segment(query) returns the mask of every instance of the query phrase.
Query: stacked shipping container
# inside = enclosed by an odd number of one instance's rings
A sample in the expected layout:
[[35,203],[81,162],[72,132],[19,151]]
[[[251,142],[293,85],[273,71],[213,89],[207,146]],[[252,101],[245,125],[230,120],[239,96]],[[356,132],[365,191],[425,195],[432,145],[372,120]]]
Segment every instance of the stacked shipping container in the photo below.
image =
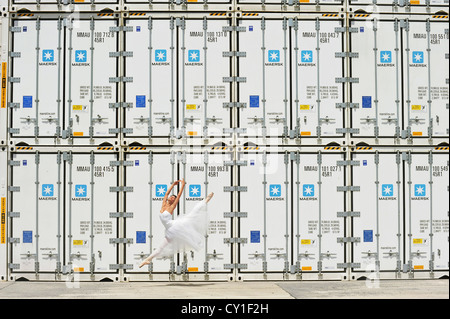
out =
[[[1,1],[1,51],[2,73],[0,179],[1,214],[0,272],[1,280],[111,280],[115,281],[178,280],[300,280],[380,278],[438,278],[448,275],[449,256],[448,236],[448,1],[248,1],[244,0],[190,1],[27,1]],[[165,232],[158,218],[163,196],[172,181],[184,178],[188,185],[173,218],[185,214],[211,191],[216,194],[209,206],[208,232],[202,251],[183,251],[170,258],[159,259],[139,270],[138,264],[157,247]]]

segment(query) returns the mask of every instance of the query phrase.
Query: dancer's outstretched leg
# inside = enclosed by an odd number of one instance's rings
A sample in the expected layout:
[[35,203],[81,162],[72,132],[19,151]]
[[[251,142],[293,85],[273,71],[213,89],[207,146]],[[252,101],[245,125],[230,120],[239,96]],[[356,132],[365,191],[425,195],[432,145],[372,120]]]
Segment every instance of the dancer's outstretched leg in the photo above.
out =
[[207,196],[206,200],[206,204],[207,203],[211,200],[214,195],[214,193],[212,192]]
[[143,267],[145,265],[150,264],[150,263],[152,260],[154,258],[161,253],[161,252],[169,243],[168,239],[165,237],[162,243],[158,249],[157,249],[148,257],[139,265],[139,268]]

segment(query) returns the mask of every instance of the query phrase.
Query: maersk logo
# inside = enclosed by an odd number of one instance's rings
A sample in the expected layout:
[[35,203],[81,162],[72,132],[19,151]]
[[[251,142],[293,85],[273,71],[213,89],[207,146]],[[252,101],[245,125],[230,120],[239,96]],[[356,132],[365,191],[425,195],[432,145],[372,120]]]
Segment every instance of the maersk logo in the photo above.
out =
[[168,189],[166,184],[157,184],[155,187],[156,193],[156,197],[160,197],[158,198],[164,197],[167,192]]
[[54,50],[48,49],[44,50],[42,50],[42,61],[38,63],[40,64],[38,65],[56,65],[56,62],[54,62]]
[[302,187],[302,194],[303,196],[298,199],[302,200],[317,200],[317,198],[315,194],[315,185],[313,184],[304,184]]
[[185,63],[185,65],[191,65],[200,66],[204,64],[200,62],[200,50],[188,50],[188,62]]
[[273,184],[269,185],[269,197],[266,198],[266,200],[271,201],[281,201],[285,199],[281,197],[282,190],[281,192],[282,187],[281,184]]
[[423,51],[413,51],[412,54],[413,63],[420,64],[424,63],[424,55]]
[[56,198],[54,196],[54,185],[52,184],[43,184],[41,190],[41,197],[39,197],[39,200],[56,200]]
[[381,51],[380,54],[380,63],[392,63],[392,52],[390,51]]
[[77,184],[79,185],[75,185],[74,191],[75,197],[71,199],[74,201],[88,201],[91,199],[87,197],[87,185],[85,184]]
[[394,185],[392,184],[382,184],[381,187],[381,197],[378,198],[381,200],[396,200],[396,197],[394,197]]
[[284,64],[280,62],[280,51],[278,50],[268,50],[268,54],[267,63],[264,64],[267,66],[274,66],[272,65],[280,66]]
[[313,63],[313,51],[311,50],[302,50],[300,53],[300,59],[301,63],[298,63],[298,66],[315,66],[315,63]]
[[74,66],[88,66],[91,64],[87,63],[87,51],[85,50],[75,50],[75,54],[74,56],[75,62],[71,64]]
[[200,197],[201,195],[201,185],[195,184],[189,186],[189,196],[192,197]]
[[426,200],[430,199],[426,196],[426,185],[424,184],[414,184],[414,197],[410,198],[413,200]]
[[155,50],[155,61],[160,62],[166,62],[167,58],[167,51],[163,49],[158,49],[160,50]]

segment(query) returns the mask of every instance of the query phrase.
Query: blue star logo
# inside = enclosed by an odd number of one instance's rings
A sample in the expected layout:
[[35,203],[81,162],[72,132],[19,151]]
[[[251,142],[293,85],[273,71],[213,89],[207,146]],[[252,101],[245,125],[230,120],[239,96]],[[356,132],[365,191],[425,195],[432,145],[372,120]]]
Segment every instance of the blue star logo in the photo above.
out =
[[314,186],[313,184],[304,184],[303,187],[303,196],[306,197],[313,197],[315,193]]
[[192,197],[200,197],[201,195],[201,185],[197,184],[193,184],[189,186],[189,196]]
[[200,51],[198,50],[188,50],[188,61],[191,62],[199,62],[200,60]]
[[301,53],[301,62],[306,63],[311,63],[313,59],[313,52],[310,50],[302,50]]
[[156,196],[157,197],[164,197],[167,192],[168,189],[166,184],[158,184],[155,186]]
[[278,50],[268,50],[268,58],[269,62],[280,62],[280,51]]
[[54,195],[54,185],[52,184],[43,184],[42,187],[42,196],[45,197],[53,197]]
[[382,196],[385,197],[392,197],[393,195],[393,184],[382,184]]
[[279,184],[273,184],[269,186],[270,196],[273,197],[281,197],[281,185]]

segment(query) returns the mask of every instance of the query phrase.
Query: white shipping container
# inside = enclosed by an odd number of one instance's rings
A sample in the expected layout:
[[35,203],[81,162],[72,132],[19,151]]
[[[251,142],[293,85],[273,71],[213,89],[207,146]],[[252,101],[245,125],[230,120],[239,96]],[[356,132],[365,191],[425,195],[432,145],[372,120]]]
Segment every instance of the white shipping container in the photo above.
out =
[[[106,3],[110,3],[114,4],[115,3],[119,3],[119,0],[40,0],[39,3],[44,4],[56,4],[63,3],[70,4],[68,3],[79,4],[89,4],[96,3],[101,4]],[[11,2],[14,4],[36,4],[36,1],[26,0],[12,0]]]
[[12,274],[19,276],[50,273],[57,274],[72,272],[92,274],[117,272],[111,265],[117,264],[117,248],[110,240],[118,237],[116,220],[108,215],[118,210],[117,194],[109,189],[118,183],[118,169],[110,164],[118,158],[116,154],[44,152],[34,153],[13,153],[12,158],[13,163],[11,176],[12,192],[9,217],[11,225],[11,254]]
[[365,4],[363,5],[392,6],[404,6],[408,5],[415,6],[424,6],[428,5],[433,6],[443,6],[448,5],[449,1],[447,0],[391,0],[349,0],[351,5]]
[[250,0],[237,0],[238,5],[239,4],[262,4],[260,3],[269,4],[290,5],[318,5],[316,4],[325,5],[331,5],[329,4],[339,5],[343,3],[343,1],[341,0],[318,0],[320,1],[314,0],[266,0],[262,1]]
[[126,98],[133,106],[127,110],[125,119],[127,128],[133,128],[133,132],[126,135],[127,137],[196,136],[223,136],[223,128],[230,128],[230,111],[222,106],[230,101],[230,84],[225,82],[224,78],[230,78],[230,58],[224,57],[222,53],[231,51],[231,42],[229,32],[222,29],[230,24],[229,19],[160,18],[150,18],[148,19],[130,19],[125,22],[134,30],[126,34],[126,51],[133,51],[133,57],[126,58],[126,75],[133,77],[134,81],[126,84]]
[[342,274],[343,269],[337,265],[344,262],[344,244],[337,239],[344,236],[344,218],[337,218],[337,211],[344,211],[344,192],[338,191],[338,186],[344,186],[345,168],[337,165],[337,161],[344,159],[342,154],[290,152],[284,153],[243,153],[239,160],[246,160],[248,165],[240,168],[240,184],[248,188],[246,192],[241,192],[239,206],[241,212],[247,212],[247,218],[240,218],[240,238],[247,238],[247,244],[240,244],[240,264],[247,264],[246,269],[241,269],[240,274],[261,273],[318,273],[333,272]]
[[342,34],[334,29],[343,23],[339,20],[323,20],[267,19],[258,20],[240,20],[240,26],[246,27],[246,32],[239,32],[238,43],[239,51],[246,52],[246,58],[239,58],[239,76],[247,78],[245,83],[239,83],[239,101],[248,105],[239,114],[240,127],[246,127],[249,136],[290,136],[289,130],[295,130],[295,136],[310,137],[324,137],[343,136],[337,130],[343,127],[343,111],[336,105],[344,102],[343,84],[338,84],[336,78],[343,78],[343,59],[335,57],[335,53],[343,51]]
[[[230,185],[232,168],[224,165],[224,160],[229,159],[229,154],[198,152],[184,152],[175,152],[128,153],[125,158],[133,165],[125,167],[126,185],[133,187],[133,192],[126,192],[126,212],[133,212],[133,218],[126,218],[126,237],[133,238],[133,244],[126,248],[126,263],[134,266],[128,273],[144,273],[149,272],[153,274],[167,273],[198,274],[231,273],[224,265],[231,263],[231,246],[225,243],[225,239],[232,237],[231,218],[224,217],[224,212],[231,212],[231,193],[223,191],[224,186]],[[198,202],[203,200],[209,193],[214,192],[214,196],[208,205],[208,230],[200,251],[182,251],[171,258],[158,257],[154,259],[151,265],[139,269],[138,266],[147,256],[161,245],[165,231],[159,217],[163,199],[172,182],[183,178],[187,181],[184,192],[173,215],[174,219],[189,213]],[[180,185],[175,187],[172,193],[178,195]]]
[[352,21],[352,25],[359,31],[351,34],[351,44],[352,52],[357,52],[360,57],[352,59],[352,76],[359,78],[359,84],[352,84],[352,102],[359,103],[359,108],[353,109],[352,120],[352,126],[359,129],[359,133],[352,136],[367,137],[395,137],[399,138],[442,137],[448,136],[448,86],[445,81],[448,77],[448,35],[445,31],[446,24],[440,21],[413,21],[395,19],[389,20]]
[[110,132],[109,129],[116,128],[118,124],[115,108],[110,108],[110,103],[114,104],[117,100],[117,83],[110,82],[110,78],[115,78],[117,73],[117,58],[109,58],[109,52],[117,52],[118,44],[116,33],[109,30],[118,23],[114,20],[77,19],[70,22],[60,19],[13,20],[12,47],[12,77],[11,118],[12,138],[33,137],[37,138],[54,137],[109,137],[116,136],[116,132]]

